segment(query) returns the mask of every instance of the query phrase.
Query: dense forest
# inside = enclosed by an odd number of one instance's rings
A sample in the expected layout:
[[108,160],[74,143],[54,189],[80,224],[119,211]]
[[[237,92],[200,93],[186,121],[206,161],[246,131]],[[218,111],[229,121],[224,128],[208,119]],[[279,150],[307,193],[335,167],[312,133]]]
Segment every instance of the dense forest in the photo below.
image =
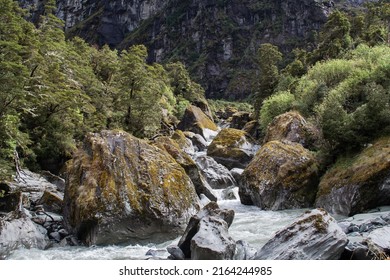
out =
[[[147,63],[147,49],[141,45],[135,45],[120,51],[105,46],[101,47],[91,46],[77,36],[66,40],[62,21],[54,16],[55,1],[47,1],[37,26],[25,20],[26,14],[15,1],[1,0],[0,23],[0,89],[0,179],[7,178],[20,163],[33,170],[46,169],[56,172],[87,133],[108,129],[120,129],[130,132],[138,137],[152,137],[178,121],[190,103],[207,103],[202,86],[192,81],[184,65],[179,62],[164,65]],[[324,139],[317,151],[334,162],[333,155],[359,149],[375,138],[388,134],[390,125],[390,55],[389,40],[390,4],[385,1],[379,1],[347,14],[336,10],[330,16],[316,39],[316,46],[313,50],[295,49],[292,54],[284,55],[272,44],[259,45],[257,56],[252,59],[259,67],[254,77],[255,93],[245,99],[254,105],[254,114],[259,121],[259,128],[263,134],[274,117],[290,110],[297,110],[321,130]]]

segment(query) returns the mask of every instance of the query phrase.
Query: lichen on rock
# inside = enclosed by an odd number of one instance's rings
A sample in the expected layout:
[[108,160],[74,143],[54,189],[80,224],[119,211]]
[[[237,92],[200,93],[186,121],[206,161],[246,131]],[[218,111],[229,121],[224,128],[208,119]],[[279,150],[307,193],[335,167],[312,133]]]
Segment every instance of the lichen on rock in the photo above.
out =
[[341,159],[323,176],[319,185],[319,189],[316,200],[316,206],[325,208],[328,212],[351,216],[379,206],[390,204],[390,138],[386,137],[378,140],[368,147],[355,157],[346,159]]
[[318,164],[312,153],[304,148],[299,144],[286,141],[272,141],[265,144],[257,153],[255,157],[243,172],[239,186],[240,199],[243,204],[253,204],[263,209],[270,209],[274,210],[296,208],[305,208],[313,205],[317,190],[318,180]]
[[174,237],[182,232],[188,220],[198,210],[198,199],[196,195],[194,186],[182,167],[166,152],[126,133],[121,131],[102,131],[101,133],[89,134],[86,138],[83,145],[67,166],[67,182],[64,201],[64,217],[69,229],[77,234],[80,239],[88,244],[112,244],[126,242],[159,241]]

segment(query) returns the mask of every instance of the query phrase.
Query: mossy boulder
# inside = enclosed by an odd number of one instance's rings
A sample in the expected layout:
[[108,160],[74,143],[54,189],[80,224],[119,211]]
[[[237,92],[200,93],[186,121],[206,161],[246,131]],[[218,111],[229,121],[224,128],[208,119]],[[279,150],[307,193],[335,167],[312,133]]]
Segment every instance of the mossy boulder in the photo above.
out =
[[255,205],[263,209],[269,209],[273,210],[299,208],[303,208],[312,206],[314,202],[317,190],[318,182],[318,164],[311,152],[299,144],[286,141],[272,141],[267,143],[259,150],[254,158],[243,172],[239,185],[239,193],[242,204]]
[[243,128],[246,124],[247,123],[252,120],[251,117],[251,113],[242,111],[241,111],[234,113],[232,117],[231,118],[231,123],[230,127],[232,128],[239,129],[243,129]]
[[259,122],[255,120],[252,120],[245,124],[245,126],[241,129],[249,135],[254,139],[258,140],[260,135],[260,129]]
[[209,131],[216,131],[219,129],[214,122],[199,108],[195,106],[191,105],[187,107],[187,108],[181,121],[178,126],[178,129],[185,131],[191,131],[198,134],[202,135],[206,140],[208,137]]
[[188,154],[183,151],[175,140],[168,137],[162,136],[164,137],[159,137],[154,140],[154,145],[168,152],[184,169],[192,181],[195,187],[196,191],[198,195],[204,194],[209,200],[213,201],[217,201],[217,199],[209,185],[207,184],[207,180],[202,174],[197,165]]
[[221,130],[209,146],[207,150],[207,155],[215,159],[219,163],[225,166],[230,169],[235,168],[245,168],[252,159],[256,151],[257,147],[254,142],[244,131],[230,128],[226,128]]
[[319,185],[319,190],[316,201],[316,205],[324,208],[330,212],[349,216],[384,205],[390,205],[390,138],[386,137],[378,140],[369,147],[365,148],[360,154],[352,158],[339,160],[323,177]]
[[165,151],[153,146],[122,131],[102,131],[101,133],[88,134],[83,144],[74,157],[67,165],[67,176],[64,203],[64,216],[66,224],[69,230],[77,235],[79,239],[88,244],[105,244],[155,242],[171,239],[182,233],[189,219],[199,208],[199,201],[193,184],[183,168]]
[[320,133],[318,129],[313,125],[308,122],[297,112],[291,111],[275,117],[268,127],[265,137],[263,141],[265,143],[276,140],[285,140],[298,143],[302,145],[306,148],[312,150],[318,149],[319,145],[320,137]]

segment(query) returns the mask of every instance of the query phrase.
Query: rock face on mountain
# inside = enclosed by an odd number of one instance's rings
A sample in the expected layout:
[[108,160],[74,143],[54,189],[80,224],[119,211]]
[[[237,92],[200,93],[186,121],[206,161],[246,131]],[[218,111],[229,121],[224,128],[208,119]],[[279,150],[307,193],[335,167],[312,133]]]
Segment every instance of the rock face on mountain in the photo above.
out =
[[314,202],[317,190],[318,178],[318,164],[311,152],[303,148],[302,145],[286,141],[272,141],[267,143],[259,150],[254,158],[243,172],[239,185],[239,193],[242,204],[255,205],[263,209],[279,210],[279,209],[302,208],[312,206]]
[[352,215],[381,206],[390,204],[390,137],[380,139],[364,150],[356,157],[348,161],[336,163],[323,177],[320,183],[316,201],[316,206],[325,208],[328,212],[346,215]]
[[[313,30],[318,30],[325,21],[335,1],[297,0],[280,1],[260,0],[234,0],[230,1],[202,0],[169,0],[165,1],[151,0],[114,1],[102,0],[57,0],[57,15],[65,21],[67,33],[85,38],[90,43],[101,45],[107,44],[113,47],[125,48],[133,44],[145,44],[150,51],[150,61],[184,60],[193,73],[205,88],[208,97],[230,97],[235,98],[248,96],[251,92],[250,83],[254,65],[253,58],[260,43],[270,42],[279,45],[283,51],[306,44]],[[30,9],[36,21],[43,10],[42,6],[43,0],[19,0],[22,6]]]
[[73,159],[68,165],[68,174],[64,202],[64,217],[69,229],[77,234],[80,239],[88,244],[112,244],[125,242],[160,241],[171,238],[182,232],[191,216],[198,211],[198,200],[194,186],[182,167],[166,152],[124,132],[118,131],[104,131],[98,134],[89,134],[85,139],[83,148],[79,150]]

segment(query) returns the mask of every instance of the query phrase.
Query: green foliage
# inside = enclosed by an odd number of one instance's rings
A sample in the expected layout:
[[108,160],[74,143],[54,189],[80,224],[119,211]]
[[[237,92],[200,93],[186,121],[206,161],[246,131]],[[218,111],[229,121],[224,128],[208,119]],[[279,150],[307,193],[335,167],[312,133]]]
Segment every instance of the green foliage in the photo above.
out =
[[14,155],[18,152],[23,163],[33,170],[42,168],[57,172],[66,159],[70,157],[76,146],[86,133],[115,128],[123,129],[140,137],[151,137],[160,130],[162,117],[168,117],[173,114],[182,114],[190,102],[201,101],[207,103],[204,97],[204,90],[190,79],[188,73],[182,64],[168,65],[167,70],[159,64],[146,64],[147,50],[143,45],[135,45],[120,53],[105,46],[100,49],[93,48],[78,37],[66,41],[63,30],[63,22],[54,16],[55,0],[45,2],[44,11],[37,28],[23,19],[23,12],[13,0],[0,0],[0,74],[0,180],[7,178],[14,172]]
[[272,95],[276,86],[278,82],[279,76],[279,72],[278,65],[282,59],[282,55],[279,51],[277,47],[271,44],[266,43],[261,45],[258,51],[258,63],[260,72],[260,76],[258,82],[257,91],[255,94],[255,106],[254,104],[255,113],[258,114],[262,103],[264,99]]
[[269,97],[264,101],[260,111],[260,125],[263,130],[266,130],[267,126],[270,124],[274,117],[279,115],[292,109],[295,99],[294,95],[287,91],[283,92],[279,92]]

